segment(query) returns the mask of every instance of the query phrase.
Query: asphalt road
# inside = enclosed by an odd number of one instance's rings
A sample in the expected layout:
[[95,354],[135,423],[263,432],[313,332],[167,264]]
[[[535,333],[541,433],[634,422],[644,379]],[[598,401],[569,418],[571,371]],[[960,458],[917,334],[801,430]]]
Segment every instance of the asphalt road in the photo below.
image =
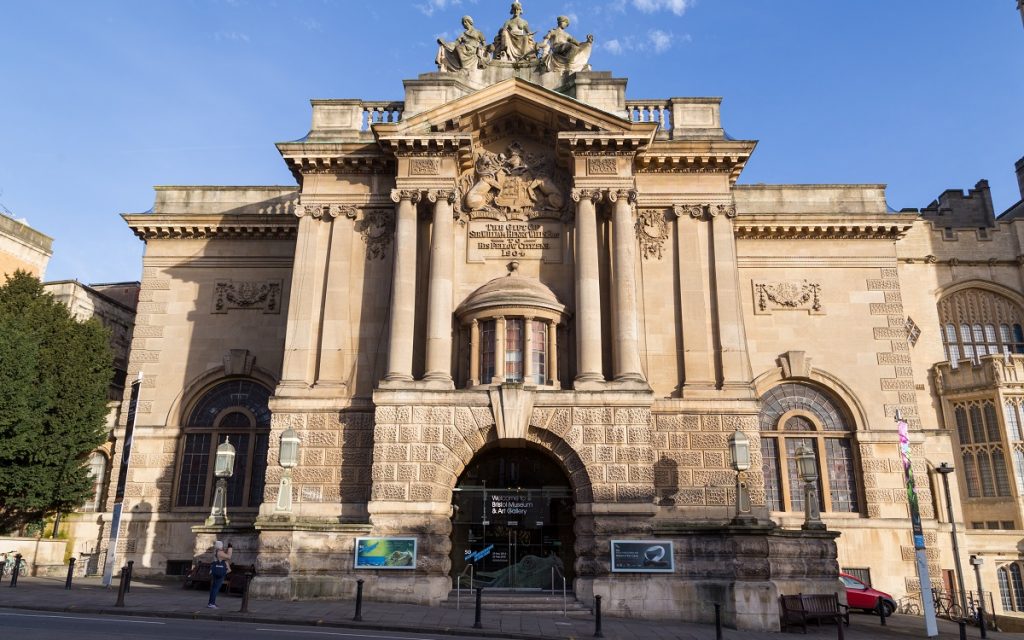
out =
[[0,608],[0,637],[22,640],[37,639],[95,640],[128,639],[163,640],[201,640],[215,638],[219,640],[266,640],[283,639],[306,640],[434,640],[442,638],[459,638],[467,640],[482,640],[471,636],[455,636],[439,634],[418,634],[378,631],[268,625],[261,624],[192,620],[27,612]]

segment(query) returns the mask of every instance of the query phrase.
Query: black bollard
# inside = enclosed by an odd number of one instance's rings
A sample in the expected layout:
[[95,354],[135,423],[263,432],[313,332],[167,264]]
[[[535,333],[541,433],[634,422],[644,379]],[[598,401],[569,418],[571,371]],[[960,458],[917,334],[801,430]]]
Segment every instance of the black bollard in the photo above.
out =
[[473,628],[479,629],[483,629],[482,622],[482,587],[476,587],[476,594],[475,620]]
[[362,621],[361,608],[362,610],[362,600],[364,580],[359,578],[357,581],[357,588],[355,610],[355,614],[352,621]]
[[125,607],[125,593],[128,579],[127,578],[128,571],[127,567],[121,568],[117,599],[114,607]]
[[962,618],[957,621],[959,628],[959,636],[960,640],[967,640],[966,621]]
[[718,602],[714,604],[715,614],[715,618],[716,640],[722,640],[721,606]]
[[980,636],[983,640],[987,638],[987,631],[983,601],[979,601],[978,614],[978,619],[980,632]]
[[128,573],[127,578],[127,583],[125,589],[126,593],[130,593],[131,587],[131,583],[133,575],[133,570],[134,560],[129,560],[127,563],[127,569]]
[[883,598],[878,596],[876,607],[880,620],[880,625],[885,626],[887,625],[884,607]]
[[69,559],[68,570],[65,585],[65,590],[71,590],[72,586],[73,574],[76,560],[73,556]]
[[19,553],[15,555],[15,562],[13,566],[10,584],[9,583],[9,587],[13,588],[17,586],[17,583],[20,572],[22,560],[22,555]]
[[253,572],[251,569],[246,572],[241,605],[239,612],[242,613],[248,613],[249,599],[249,587],[253,576]]
[[838,640],[844,640],[844,628],[843,630],[844,625],[842,620],[837,618],[836,622],[838,631]]
[[602,595],[595,595],[595,628],[594,637],[600,638],[604,636],[602,630],[601,607],[601,603]]

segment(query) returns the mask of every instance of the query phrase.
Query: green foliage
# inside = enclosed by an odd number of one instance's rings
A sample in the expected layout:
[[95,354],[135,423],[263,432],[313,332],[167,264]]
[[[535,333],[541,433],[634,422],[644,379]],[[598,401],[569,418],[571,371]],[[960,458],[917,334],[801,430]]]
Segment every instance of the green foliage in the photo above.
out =
[[56,511],[73,511],[92,495],[92,486],[86,463],[88,455],[106,439],[107,392],[113,373],[109,334],[96,319],[78,323],[67,308],[46,293],[38,279],[24,272],[15,272],[0,289],[0,532],[10,531]]

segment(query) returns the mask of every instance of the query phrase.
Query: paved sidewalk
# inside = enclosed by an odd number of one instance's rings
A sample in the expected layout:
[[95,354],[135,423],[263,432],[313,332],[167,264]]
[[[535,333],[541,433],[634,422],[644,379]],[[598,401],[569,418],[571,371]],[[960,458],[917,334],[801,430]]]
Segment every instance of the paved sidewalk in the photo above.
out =
[[[577,639],[594,637],[593,617],[575,618],[549,614],[491,611],[483,610],[483,630],[473,629],[474,611],[470,604],[460,610],[423,606],[363,601],[362,622],[353,622],[354,601],[305,601],[251,600],[248,614],[238,613],[241,598],[222,594],[218,599],[220,610],[206,609],[207,591],[184,590],[176,583],[133,583],[124,608],[114,608],[118,589],[101,587],[98,579],[77,579],[72,591],[63,590],[63,580],[40,578],[19,578],[18,587],[11,589],[6,579],[0,587],[0,607],[56,612],[69,612],[235,621],[268,624],[316,625],[420,633],[440,633],[526,639]],[[610,640],[715,640],[715,626],[664,621],[648,621],[605,617],[603,621],[604,637]],[[846,640],[900,640],[910,637],[925,638],[923,618],[894,614],[883,628],[875,615],[851,614],[851,626],[845,630]],[[724,640],[782,640],[787,637],[803,637],[818,640],[830,640],[837,637],[836,627],[827,625],[819,629],[812,627],[806,637],[724,629]],[[957,624],[939,620],[940,638],[954,640],[959,637]],[[1024,640],[1024,634],[988,632],[992,640]],[[979,638],[978,628],[968,627],[968,639]]]

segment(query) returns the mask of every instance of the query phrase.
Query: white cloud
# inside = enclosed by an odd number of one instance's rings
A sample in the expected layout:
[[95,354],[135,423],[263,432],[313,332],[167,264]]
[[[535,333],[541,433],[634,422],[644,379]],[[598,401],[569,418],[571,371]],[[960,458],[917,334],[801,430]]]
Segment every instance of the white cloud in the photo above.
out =
[[632,4],[639,10],[645,13],[651,13],[663,10],[669,11],[678,16],[682,16],[686,10],[695,4],[696,0],[632,0]]
[[444,10],[449,7],[455,7],[462,4],[461,0],[428,0],[428,3],[415,5],[417,9],[427,16],[432,16],[435,12]]
[[233,31],[219,31],[214,34],[214,38],[218,41],[228,41],[250,43],[250,37],[245,33]]
[[620,55],[624,52],[624,48],[621,42],[617,39],[612,39],[603,43],[603,48],[610,53],[614,55]]
[[648,34],[648,41],[650,45],[656,53],[662,53],[671,48],[673,40],[673,35],[657,29],[653,29]]

